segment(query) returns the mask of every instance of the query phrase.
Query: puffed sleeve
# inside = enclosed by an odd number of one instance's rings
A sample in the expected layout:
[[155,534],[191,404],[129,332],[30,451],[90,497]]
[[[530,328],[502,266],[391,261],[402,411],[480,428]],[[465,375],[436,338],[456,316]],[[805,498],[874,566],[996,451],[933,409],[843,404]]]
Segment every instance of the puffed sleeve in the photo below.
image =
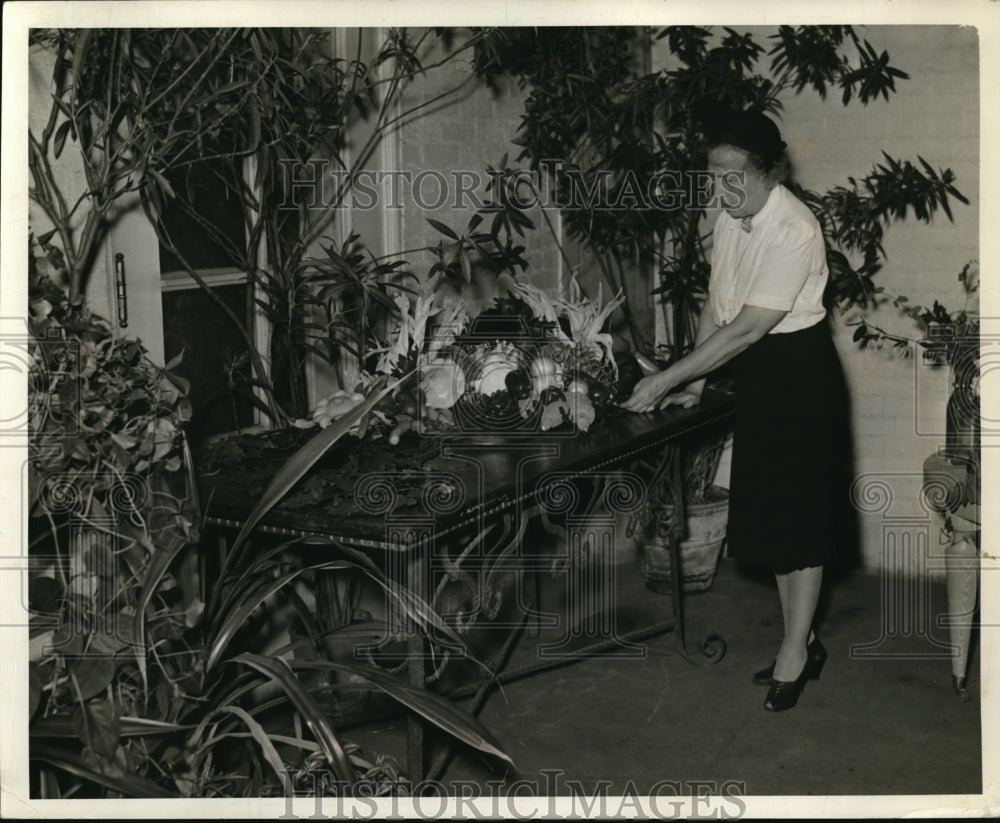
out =
[[803,222],[790,221],[779,225],[772,240],[761,252],[754,271],[753,280],[744,303],[759,307],[790,311],[810,275],[822,265],[822,255],[817,259],[817,254],[822,254],[822,240],[816,229]]

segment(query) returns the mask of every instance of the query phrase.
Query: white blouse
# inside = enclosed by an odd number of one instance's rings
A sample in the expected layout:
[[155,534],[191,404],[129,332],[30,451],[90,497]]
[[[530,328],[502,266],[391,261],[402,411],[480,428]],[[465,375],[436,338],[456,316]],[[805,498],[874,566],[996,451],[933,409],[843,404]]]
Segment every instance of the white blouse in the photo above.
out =
[[779,184],[771,192],[763,208],[751,217],[751,232],[744,231],[740,220],[722,211],[713,230],[712,266],[708,297],[717,325],[722,326],[731,322],[745,305],[784,310],[788,312],[770,333],[785,333],[807,328],[822,320],[826,314],[822,299],[828,276],[824,241],[819,224],[812,212],[785,187]]

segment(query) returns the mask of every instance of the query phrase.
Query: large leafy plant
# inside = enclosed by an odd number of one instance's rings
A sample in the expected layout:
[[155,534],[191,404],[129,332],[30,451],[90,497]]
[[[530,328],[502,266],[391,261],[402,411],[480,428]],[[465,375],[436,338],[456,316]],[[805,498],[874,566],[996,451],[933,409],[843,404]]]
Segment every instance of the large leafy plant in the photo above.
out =
[[[48,50],[53,60],[51,105],[43,129],[30,135],[31,196],[57,230],[55,240],[66,258],[70,304],[81,305],[94,256],[130,198],[138,198],[164,250],[206,292],[243,337],[250,369],[245,381],[259,392],[258,404],[278,424],[306,413],[305,361],[311,354],[341,364],[345,357],[363,356],[375,316],[396,311],[393,302],[382,298],[405,267],[397,260],[369,260],[362,239],[347,229],[348,244],[323,244],[325,257],[314,257],[314,245],[331,232],[363,169],[385,134],[430,104],[399,105],[405,88],[416,77],[463,58],[481,35],[458,41],[430,28],[412,38],[406,30],[392,29],[382,41],[372,43],[370,30],[359,30],[357,45],[350,55],[334,55],[327,29],[199,29],[135,29],[39,30],[32,34],[32,46]],[[232,311],[180,249],[183,232],[198,231],[251,283],[244,312]],[[87,187],[79,196],[65,191],[56,168],[61,154],[73,143],[83,159]],[[227,224],[227,211],[199,201],[196,190],[208,178],[236,208],[241,224],[235,234]],[[250,319],[257,311],[266,316],[272,338],[269,351],[256,351]],[[365,119],[365,138],[345,151],[350,127]],[[473,78],[470,73],[439,95],[437,101],[455,95]],[[444,49],[427,65],[421,62],[437,43]]]
[[[154,716],[165,719],[187,674],[183,665],[187,630],[198,622],[202,605],[190,571],[191,549],[198,539],[197,508],[182,431],[190,413],[185,382],[151,363],[138,340],[113,338],[109,324],[72,300],[63,289],[65,258],[44,236],[30,254],[30,310],[32,369],[30,376],[29,483],[31,494],[29,604],[32,611],[30,681],[32,757],[77,777],[103,776],[122,791],[133,773],[136,791],[153,791],[152,784],[135,775],[135,766],[147,759],[143,741],[130,741],[129,719]],[[39,791],[61,797],[67,788],[49,770],[41,770]],[[155,722],[138,726],[157,733]]]
[[[405,684],[376,666],[331,658],[328,642],[296,586],[324,573],[361,573],[397,600],[416,628],[456,651],[465,651],[462,641],[428,606],[389,579],[365,556],[340,545],[333,556],[317,562],[295,562],[293,545],[267,544],[247,553],[244,546],[257,524],[321,455],[382,397],[385,388],[318,435],[278,473],[241,532],[205,606],[198,568],[199,508],[190,455],[182,433],[190,412],[184,381],[150,362],[138,340],[114,338],[107,323],[67,297],[64,256],[44,235],[30,250],[31,339],[29,481],[31,506],[29,596],[31,610],[30,747],[37,793],[43,797],[193,797],[281,795],[300,784],[304,776],[324,769],[333,783],[348,788],[362,778],[381,792],[406,792],[409,785],[387,757],[368,759],[336,730],[336,710],[345,691],[378,690],[464,742],[501,759],[507,758],[479,722],[441,698]],[[303,632],[261,655],[266,616],[282,604],[294,610]]]
[[[769,49],[737,30],[679,26],[654,31],[631,28],[491,29],[477,49],[477,69],[488,78],[508,71],[528,89],[516,142],[523,147],[518,159],[546,175],[562,207],[567,235],[582,244],[616,292],[623,287],[633,303],[638,303],[637,284],[653,283],[649,290],[660,296],[668,338],[662,342],[667,358],[679,357],[693,345],[695,320],[706,291],[709,269],[697,172],[706,168],[706,144],[695,113],[703,99],[778,114],[786,97],[811,91],[821,97],[838,90],[843,105],[888,100],[907,74],[891,64],[891,59],[850,26],[780,26],[770,38]],[[870,308],[882,292],[873,278],[882,266],[884,229],[895,220],[911,217],[926,222],[940,209],[951,218],[951,201],[966,202],[950,169],[937,170],[922,157],[913,162],[885,155],[866,176],[853,177],[824,193],[798,192],[818,216],[828,243],[831,278],[828,300],[840,308]],[[650,318],[639,318],[634,308],[626,320],[635,346],[652,354]],[[655,72],[643,71],[643,58],[654,41],[664,41],[669,51],[668,66]],[[658,207],[646,194],[653,190],[673,197],[674,208]]]
[[[464,643],[427,605],[385,576],[370,560],[345,546],[330,546],[335,555],[318,562],[295,562],[293,544],[256,544],[252,554],[244,548],[258,521],[329,447],[380,398],[380,393],[317,436],[275,478],[237,540],[206,608],[190,553],[199,536],[195,487],[170,480],[191,470],[183,445],[184,389],[168,372],[149,363],[137,341],[113,339],[96,317],[87,328],[66,339],[50,333],[36,341],[31,454],[33,515],[29,592],[32,611],[30,753],[40,796],[169,797],[262,796],[284,794],[306,774],[322,771],[344,791],[361,779],[380,792],[407,792],[409,784],[387,758],[368,759],[335,728],[340,694],[369,690],[382,692],[458,739],[498,758],[508,759],[476,720],[442,698],[401,682],[375,665],[331,658],[328,642],[296,587],[322,573],[365,574],[398,602],[417,628],[455,652],[464,652]],[[283,605],[293,609],[303,630],[265,655],[259,652],[268,613]],[[41,281],[37,292],[56,300],[58,290]]]

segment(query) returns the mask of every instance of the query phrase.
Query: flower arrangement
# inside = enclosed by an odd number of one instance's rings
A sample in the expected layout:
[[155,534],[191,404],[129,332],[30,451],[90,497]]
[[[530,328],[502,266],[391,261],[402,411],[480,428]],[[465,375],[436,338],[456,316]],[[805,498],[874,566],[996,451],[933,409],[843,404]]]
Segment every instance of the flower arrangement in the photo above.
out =
[[491,307],[470,318],[463,300],[439,300],[437,275],[411,297],[396,295],[400,317],[372,372],[363,374],[356,392],[339,390],[319,403],[313,418],[322,426],[339,417],[363,399],[365,390],[378,379],[404,380],[372,412],[355,434],[378,436],[386,432],[394,444],[408,429],[423,433],[513,433],[558,428],[587,432],[617,398],[628,395],[640,374],[633,359],[605,328],[608,317],[623,301],[621,294],[603,305],[603,298],[572,300],[551,297],[534,285],[512,282],[506,296],[496,298]]

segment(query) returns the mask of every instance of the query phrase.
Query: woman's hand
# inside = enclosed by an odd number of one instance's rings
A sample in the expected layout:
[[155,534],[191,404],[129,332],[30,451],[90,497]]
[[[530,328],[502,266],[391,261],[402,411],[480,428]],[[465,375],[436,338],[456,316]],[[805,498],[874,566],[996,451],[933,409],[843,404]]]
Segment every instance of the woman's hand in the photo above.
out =
[[688,409],[700,403],[702,394],[685,390],[668,395],[661,403],[659,408],[664,409],[672,405],[679,405],[683,408]]
[[683,390],[666,396],[660,405],[660,408],[666,408],[672,405],[679,405],[686,409],[690,408],[700,403],[706,381],[703,379],[688,384]]
[[669,369],[644,377],[637,383],[630,398],[622,403],[621,407],[627,410],[640,413],[649,412],[660,406],[672,388],[676,385]]

